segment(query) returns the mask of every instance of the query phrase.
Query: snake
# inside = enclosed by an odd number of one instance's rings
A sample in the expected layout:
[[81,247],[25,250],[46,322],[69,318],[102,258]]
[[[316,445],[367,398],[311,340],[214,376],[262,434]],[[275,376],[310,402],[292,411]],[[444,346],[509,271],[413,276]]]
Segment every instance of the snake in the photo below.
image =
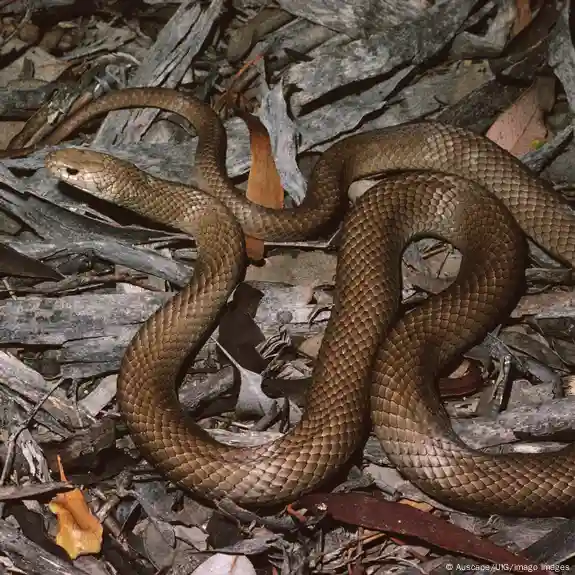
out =
[[[174,483],[212,501],[228,498],[242,505],[262,506],[292,501],[321,486],[349,461],[361,444],[364,427],[370,423],[389,460],[403,476],[433,498],[454,508],[479,514],[534,516],[568,516],[575,507],[575,444],[537,454],[495,453],[470,448],[455,432],[435,387],[436,378],[466,350],[503,321],[523,291],[528,254],[526,236],[567,267],[575,264],[575,216],[566,200],[548,183],[488,138],[463,128],[426,120],[348,135],[325,150],[311,173],[304,202],[294,208],[272,209],[251,203],[234,185],[226,171],[226,133],[221,120],[208,104],[182,92],[165,88],[127,88],[102,95],[65,121],[43,143],[59,143],[91,118],[116,109],[152,107],[180,115],[193,126],[199,138],[193,162],[204,178],[202,189],[150,175],[127,161],[82,147],[50,150],[44,162],[52,176],[90,194],[192,235],[199,251],[191,281],[141,326],[124,353],[119,370],[117,396],[119,409],[141,454]],[[226,445],[215,440],[181,408],[175,387],[185,358],[195,355],[213,329],[220,312],[246,269],[244,234],[270,241],[309,238],[341,219],[343,223],[337,264],[333,307],[313,370],[313,380],[301,420],[277,440],[250,447]],[[448,241],[462,253],[462,263],[454,283],[406,313],[401,313],[401,262],[404,249],[411,241],[430,236]],[[350,207],[346,192],[353,181],[378,176],[382,179]]]

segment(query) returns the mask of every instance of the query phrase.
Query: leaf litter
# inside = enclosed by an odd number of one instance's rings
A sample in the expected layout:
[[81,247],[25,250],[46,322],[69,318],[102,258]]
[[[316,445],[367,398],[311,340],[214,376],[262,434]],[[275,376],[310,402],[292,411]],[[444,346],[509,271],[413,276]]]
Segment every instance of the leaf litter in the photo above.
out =
[[[116,372],[124,349],[142,322],[190,279],[196,255],[194,240],[68,194],[43,169],[44,148],[28,156],[3,159],[0,174],[2,300],[0,304],[0,435],[0,568],[11,573],[273,573],[430,573],[492,571],[491,563],[528,571],[536,564],[556,564],[556,570],[570,570],[575,547],[572,519],[480,518],[452,510],[423,494],[393,470],[373,436],[334,486],[275,512],[203,503],[166,482],[137,452],[115,407]],[[571,37],[569,0],[440,0],[314,0],[266,3],[255,0],[105,2],[87,7],[79,0],[0,3],[2,145],[34,143],[74,110],[107,91],[128,86],[165,86],[190,91],[219,110],[228,134],[227,171],[254,202],[279,208],[301,203],[312,167],[326,147],[352,133],[431,117],[485,134],[570,195],[575,79],[575,51]],[[219,326],[199,354],[180,388],[181,401],[217,439],[240,445],[254,445],[276,438],[301,417],[307,385],[331,306],[338,235],[318,241],[251,245],[253,264],[226,309]],[[527,291],[507,322],[466,353],[458,370],[438,383],[456,432],[474,448],[540,450],[573,440],[573,276],[532,245]],[[193,130],[172,114],[155,110],[119,111],[87,127],[71,141],[109,152],[167,179],[202,185],[191,160],[197,143]],[[405,251],[403,301],[411,306],[444,288],[457,274],[460,254],[437,240],[422,240]],[[71,518],[78,507],[90,534],[82,535]],[[354,196],[373,183],[356,184]]]

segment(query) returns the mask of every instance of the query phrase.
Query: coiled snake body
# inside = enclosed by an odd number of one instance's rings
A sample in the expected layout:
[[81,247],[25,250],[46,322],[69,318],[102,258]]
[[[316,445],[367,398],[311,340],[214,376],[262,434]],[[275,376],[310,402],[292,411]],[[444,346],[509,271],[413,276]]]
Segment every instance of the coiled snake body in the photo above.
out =
[[[125,162],[97,152],[71,149],[49,153],[45,163],[54,175],[84,190],[192,234],[202,255],[190,283],[142,326],[125,353],[118,378],[118,401],[134,440],[144,455],[171,479],[207,497],[229,497],[243,504],[265,504],[293,499],[314,488],[348,459],[358,445],[371,401],[371,419],[382,446],[398,470],[432,496],[453,506],[481,513],[532,515],[567,515],[575,508],[575,453],[571,445],[556,453],[492,455],[470,449],[455,434],[433,386],[436,375],[458,354],[502,320],[522,285],[527,249],[518,224],[533,240],[566,264],[575,264],[575,216],[556,192],[492,142],[464,130],[427,121],[348,137],[325,152],[314,169],[304,204],[295,209],[273,210],[253,205],[234,189],[225,171],[225,133],[217,115],[206,105],[188,96],[166,89],[135,88],[107,94],[79,112],[53,133],[46,143],[56,143],[96,114],[127,107],[157,107],[180,114],[194,125],[199,137],[195,161],[208,186],[210,195],[147,175]],[[175,391],[175,380],[184,357],[199,346],[243,272],[243,231],[256,238],[280,240],[307,237],[340,212],[347,187],[354,180],[383,173],[391,174],[361,198],[346,217],[337,270],[335,303],[314,371],[306,412],[299,424],[278,441],[250,449],[226,447],[212,439],[181,411]],[[447,289],[398,321],[401,252],[411,239],[430,235],[447,239],[464,254],[457,281]]]

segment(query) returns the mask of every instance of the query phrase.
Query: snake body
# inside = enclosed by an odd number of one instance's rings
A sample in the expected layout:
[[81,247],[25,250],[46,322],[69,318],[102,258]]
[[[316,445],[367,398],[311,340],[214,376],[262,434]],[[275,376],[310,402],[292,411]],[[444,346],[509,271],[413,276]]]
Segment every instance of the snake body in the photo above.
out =
[[[575,264],[575,216],[559,195],[518,161],[487,139],[462,129],[427,121],[351,136],[335,144],[317,161],[303,205],[291,210],[273,210],[252,204],[236,191],[225,171],[225,131],[210,106],[172,90],[138,88],[108,94],[81,110],[52,134],[48,143],[58,142],[90,118],[118,108],[153,106],[180,114],[192,124],[200,137],[195,160],[209,188],[208,196],[189,187],[149,176],[128,163],[97,152],[71,149],[49,153],[45,163],[54,175],[90,193],[181,229],[195,237],[201,256],[190,283],[142,326],[124,354],[118,380],[118,403],[140,451],[172,480],[206,497],[229,497],[243,504],[265,504],[294,499],[316,487],[347,460],[358,445],[370,406],[375,432],[394,465],[427,493],[450,505],[475,512],[523,515],[568,515],[575,509],[575,452],[572,445],[552,454],[489,454],[469,449],[453,431],[433,385],[437,374],[464,349],[482,337],[502,319],[522,285],[527,250],[520,228],[542,247],[569,266]],[[335,303],[314,371],[305,414],[299,424],[279,440],[253,448],[234,448],[217,443],[180,410],[174,384],[184,357],[200,345],[243,271],[243,232],[264,239],[305,238],[340,213],[346,188],[352,181],[382,173],[390,175],[362,197],[346,217],[337,269]],[[447,289],[398,321],[401,252],[411,239],[429,235],[444,238],[461,250],[464,257],[457,280]]]

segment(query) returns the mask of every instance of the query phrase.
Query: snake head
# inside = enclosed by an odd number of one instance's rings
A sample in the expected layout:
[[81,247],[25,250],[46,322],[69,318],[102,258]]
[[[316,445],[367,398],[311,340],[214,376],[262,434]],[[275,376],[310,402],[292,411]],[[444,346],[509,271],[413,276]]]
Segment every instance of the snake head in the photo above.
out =
[[60,180],[65,182],[100,199],[116,203],[124,181],[137,181],[139,171],[129,163],[100,152],[70,148],[49,152],[45,158],[45,164],[50,173]]

